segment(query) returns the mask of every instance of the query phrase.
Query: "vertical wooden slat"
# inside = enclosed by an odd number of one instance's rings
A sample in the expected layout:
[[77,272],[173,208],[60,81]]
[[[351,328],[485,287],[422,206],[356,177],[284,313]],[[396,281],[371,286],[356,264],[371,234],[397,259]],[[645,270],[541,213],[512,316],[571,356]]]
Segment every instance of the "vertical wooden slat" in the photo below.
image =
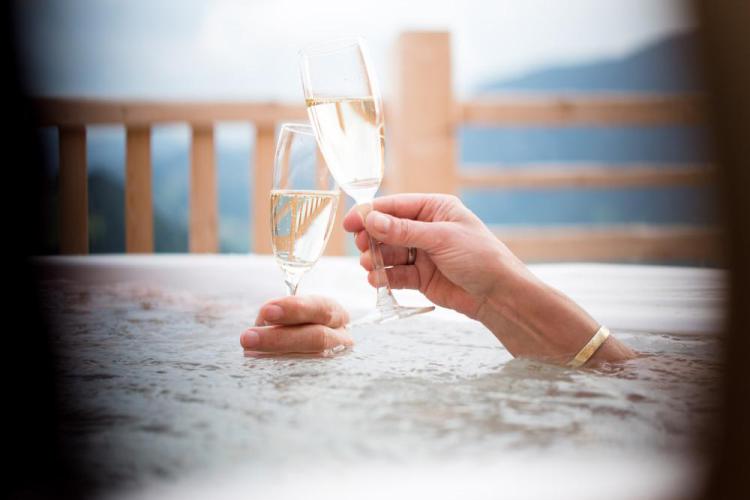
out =
[[335,182],[329,172],[324,158],[321,151],[316,148],[316,160],[315,164],[316,168],[316,189],[323,190],[333,190]]
[[253,184],[253,205],[251,215],[253,223],[253,250],[257,253],[272,253],[270,227],[270,208],[269,195],[272,185],[273,165],[275,149],[275,127],[268,125],[260,125],[257,127],[254,158],[254,173],[251,177]]
[[86,131],[84,126],[73,126],[59,128],[59,157],[60,161],[59,184],[59,198],[60,202],[59,213],[59,251],[63,254],[87,254],[89,246],[88,229],[87,162],[86,151]]
[[126,176],[125,197],[126,251],[130,253],[151,253],[154,249],[152,181],[150,127],[128,127],[126,134]]
[[[343,217],[344,215],[346,193],[340,192],[339,200],[336,209],[336,214],[333,228],[327,245],[324,254],[336,256],[345,255],[346,251],[346,246],[345,233],[342,226]],[[332,190],[335,186],[335,182],[329,172],[327,165],[323,156],[318,148],[316,158],[316,163],[318,184],[316,188],[322,190]]]
[[346,197],[345,193],[341,192],[339,198],[336,216],[333,229],[327,246],[325,251],[325,255],[339,256],[346,254],[346,233],[343,228],[342,224],[346,209],[345,202]]
[[189,250],[194,253],[215,253],[219,250],[217,188],[214,146],[213,126],[207,125],[194,125],[192,129],[190,199]]
[[390,186],[399,191],[457,193],[456,144],[454,131],[455,109],[451,77],[451,57],[450,36],[449,32],[407,32],[400,36],[397,45],[397,59],[395,105],[387,119],[389,151],[395,163],[395,167],[390,174],[395,182]]

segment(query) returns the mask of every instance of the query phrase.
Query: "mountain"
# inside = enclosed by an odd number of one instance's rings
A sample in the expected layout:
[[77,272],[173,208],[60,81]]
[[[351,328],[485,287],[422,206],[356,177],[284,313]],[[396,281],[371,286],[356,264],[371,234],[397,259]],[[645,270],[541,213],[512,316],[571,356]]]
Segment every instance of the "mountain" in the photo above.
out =
[[563,66],[555,66],[538,70],[513,78],[491,82],[478,86],[477,93],[481,94],[502,91],[553,92],[642,92],[665,93],[695,92],[701,90],[697,59],[696,36],[693,32],[685,32],[652,43],[624,57]]

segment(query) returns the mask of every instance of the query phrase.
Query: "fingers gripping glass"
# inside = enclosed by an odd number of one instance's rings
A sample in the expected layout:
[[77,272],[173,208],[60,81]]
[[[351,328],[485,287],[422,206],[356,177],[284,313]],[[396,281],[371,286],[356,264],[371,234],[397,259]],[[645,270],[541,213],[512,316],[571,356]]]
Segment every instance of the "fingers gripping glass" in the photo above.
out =
[[[307,48],[300,52],[301,75],[308,113],[321,151],[332,174],[342,189],[359,205],[371,203],[380,185],[384,171],[384,123],[381,98],[363,40],[356,39],[331,42]],[[398,304],[392,294],[378,243],[369,236],[369,245],[376,277],[377,299],[376,309],[362,321],[376,323],[410,316],[431,311],[435,307],[403,307]]]
[[285,275],[285,280],[290,296],[295,294],[302,275],[315,264],[323,252],[331,234],[338,204],[339,191],[318,149],[312,126],[299,124],[283,124],[281,128],[277,144],[273,176],[273,185],[270,195],[270,207],[272,246],[275,258]]

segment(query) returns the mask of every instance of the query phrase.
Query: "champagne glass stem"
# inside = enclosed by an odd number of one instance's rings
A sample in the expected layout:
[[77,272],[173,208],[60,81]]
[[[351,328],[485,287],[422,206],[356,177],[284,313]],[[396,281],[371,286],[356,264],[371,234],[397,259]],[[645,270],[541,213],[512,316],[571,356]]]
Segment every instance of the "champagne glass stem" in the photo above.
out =
[[408,307],[400,306],[395,299],[392,293],[383,260],[379,242],[378,242],[368,235],[368,239],[375,275],[375,283],[377,291],[377,301],[375,310],[374,310],[363,317],[350,323],[350,326],[361,325],[374,324],[424,313],[434,310],[434,306],[418,307]]
[[296,295],[297,287],[298,289],[299,282],[294,282],[286,278],[285,282],[289,296],[293,296]]
[[373,237],[368,234],[368,240],[375,276],[375,282],[377,293],[377,299],[376,308],[385,316],[395,310],[398,306],[392,294],[379,243]]
[[296,295],[297,290],[300,282],[301,277],[304,272],[305,271],[299,272],[288,271],[285,272],[285,278],[284,280],[288,291],[288,295],[292,296]]

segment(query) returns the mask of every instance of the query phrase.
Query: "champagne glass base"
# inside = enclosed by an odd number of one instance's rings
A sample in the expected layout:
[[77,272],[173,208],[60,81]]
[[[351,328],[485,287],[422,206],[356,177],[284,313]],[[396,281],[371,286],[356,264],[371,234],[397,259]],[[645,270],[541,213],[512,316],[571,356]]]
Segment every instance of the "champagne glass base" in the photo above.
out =
[[349,326],[367,325],[384,323],[390,321],[401,319],[416,315],[430,312],[434,310],[436,306],[412,307],[397,306],[377,309],[356,320],[351,322]]

